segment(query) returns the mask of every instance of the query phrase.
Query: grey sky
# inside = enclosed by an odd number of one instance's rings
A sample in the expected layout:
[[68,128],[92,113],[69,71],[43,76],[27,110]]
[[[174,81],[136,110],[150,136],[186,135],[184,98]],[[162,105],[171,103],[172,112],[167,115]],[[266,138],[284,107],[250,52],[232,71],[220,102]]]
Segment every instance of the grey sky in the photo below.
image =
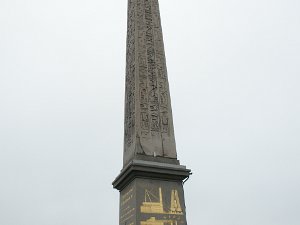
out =
[[[300,89],[300,2],[296,0],[254,0],[250,1],[192,0],[187,1],[171,0],[160,0],[178,155],[181,162],[193,170],[194,174],[185,185],[188,224],[200,225],[300,225],[300,118]],[[127,1],[63,0],[42,1],[38,0],[0,0],[0,225],[91,225],[118,224],[118,192],[111,187],[111,183],[121,168],[122,162],[126,21]]]

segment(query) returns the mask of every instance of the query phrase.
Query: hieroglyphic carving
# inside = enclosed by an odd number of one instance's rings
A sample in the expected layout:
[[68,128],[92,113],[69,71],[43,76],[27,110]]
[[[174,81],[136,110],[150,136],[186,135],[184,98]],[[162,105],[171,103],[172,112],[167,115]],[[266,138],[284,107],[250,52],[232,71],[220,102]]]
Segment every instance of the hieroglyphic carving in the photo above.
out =
[[160,17],[159,11],[158,0],[128,0],[128,28],[127,45],[126,78],[125,137],[124,145],[125,152],[129,149],[133,150],[126,153],[124,160],[124,164],[129,161],[133,154],[142,154],[164,156],[172,158],[176,158],[176,151],[171,109],[170,98],[165,56]]
[[139,74],[139,78],[140,100],[140,120],[141,136],[146,137],[149,133],[150,129],[150,125],[148,107],[148,96],[147,73],[147,62],[146,55],[145,34],[146,36],[145,27],[145,14],[144,10],[145,6],[144,1],[138,1],[137,6],[137,14],[138,22],[137,20],[138,32],[138,56]]
[[157,79],[156,68],[155,51],[154,44],[153,21],[153,17],[152,0],[146,0],[144,1],[145,5],[144,9],[145,11],[146,35],[145,35],[147,62],[147,74],[148,76],[149,96],[150,122],[150,126],[151,134],[154,135],[156,134],[153,132],[160,132],[159,106],[159,99]]
[[135,14],[135,6],[136,0],[128,0],[128,4],[127,39],[127,44],[126,67],[126,81],[125,104],[125,126],[124,151],[126,152],[130,147],[133,143],[134,134],[135,130],[135,25],[136,21]]
[[153,1],[154,33],[154,38],[155,42],[154,42],[156,53],[156,69],[158,76],[158,81],[160,105],[160,116],[162,127],[161,132],[165,133],[169,133],[170,126],[169,121],[169,95],[167,75],[164,48],[161,24],[159,10],[158,1]]

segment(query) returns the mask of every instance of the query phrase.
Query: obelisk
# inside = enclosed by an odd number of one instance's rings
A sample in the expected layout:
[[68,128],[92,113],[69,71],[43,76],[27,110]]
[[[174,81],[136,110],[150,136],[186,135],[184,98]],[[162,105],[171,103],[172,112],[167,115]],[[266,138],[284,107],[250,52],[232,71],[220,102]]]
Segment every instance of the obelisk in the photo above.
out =
[[123,169],[113,183],[114,188],[120,190],[120,225],[187,225],[183,187],[183,181],[189,177],[191,171],[179,163],[177,157],[169,88],[162,31],[160,17],[158,0],[128,0],[127,41],[126,66],[125,114],[124,137]]

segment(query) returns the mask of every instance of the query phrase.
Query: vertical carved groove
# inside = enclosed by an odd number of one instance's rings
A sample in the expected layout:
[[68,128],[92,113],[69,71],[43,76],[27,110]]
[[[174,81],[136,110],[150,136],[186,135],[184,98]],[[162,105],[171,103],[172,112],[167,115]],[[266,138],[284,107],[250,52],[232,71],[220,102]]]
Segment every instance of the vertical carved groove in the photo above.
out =
[[176,150],[170,98],[168,81],[161,24],[160,17],[158,0],[128,0],[128,19],[127,42],[126,76],[125,111],[125,122],[124,153],[124,164],[128,163],[135,155],[140,154],[151,156],[157,156],[171,158],[177,158]]
[[124,136],[125,136],[124,141],[124,151],[126,152],[134,143],[135,121],[135,20],[136,22],[135,15],[135,0],[128,0],[128,14],[127,42],[126,65],[126,76],[125,83],[126,81],[125,102],[125,124],[124,129],[125,127]]

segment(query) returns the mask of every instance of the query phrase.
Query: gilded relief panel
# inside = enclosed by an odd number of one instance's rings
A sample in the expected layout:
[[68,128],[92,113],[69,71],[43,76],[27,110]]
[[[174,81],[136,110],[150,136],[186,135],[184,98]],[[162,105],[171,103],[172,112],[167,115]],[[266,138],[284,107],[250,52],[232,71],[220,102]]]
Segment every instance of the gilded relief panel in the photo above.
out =
[[136,206],[137,214],[137,225],[186,225],[185,207],[183,189],[181,182],[172,182],[166,181],[150,180],[138,179],[136,184],[137,190],[137,208]]

